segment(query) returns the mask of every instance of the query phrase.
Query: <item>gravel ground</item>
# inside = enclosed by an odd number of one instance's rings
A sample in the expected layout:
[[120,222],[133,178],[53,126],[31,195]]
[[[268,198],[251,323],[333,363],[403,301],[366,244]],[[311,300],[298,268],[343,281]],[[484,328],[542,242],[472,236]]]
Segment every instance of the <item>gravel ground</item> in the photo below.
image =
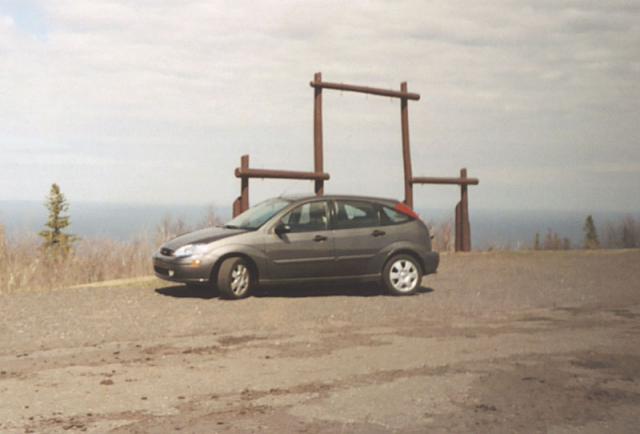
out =
[[194,290],[153,280],[137,284],[0,295],[0,433],[47,432],[303,432],[310,433],[445,432],[637,432],[640,421],[640,250],[582,252],[507,252],[443,255],[439,274],[425,278],[420,294],[410,297],[390,297],[371,286],[338,285],[270,289],[243,301],[223,301],[207,290]]

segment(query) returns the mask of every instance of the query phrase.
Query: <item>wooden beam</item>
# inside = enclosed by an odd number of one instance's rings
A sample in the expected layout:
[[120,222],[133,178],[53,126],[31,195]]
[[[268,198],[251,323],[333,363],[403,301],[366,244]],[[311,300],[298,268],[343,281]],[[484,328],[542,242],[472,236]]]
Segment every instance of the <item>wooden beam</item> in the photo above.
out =
[[330,175],[327,173],[322,173],[298,171],[262,169],[241,168],[235,168],[235,176],[239,178],[256,178],[287,179],[310,180],[326,180],[330,179]]
[[442,177],[414,177],[411,179],[411,183],[416,184],[437,184],[460,185],[478,185],[480,181],[476,178],[464,178]]
[[404,91],[399,91],[363,86],[345,84],[339,83],[325,82],[315,79],[309,83],[311,87],[323,89],[322,88],[344,91],[347,91],[368,94],[412,100],[420,100],[420,95],[416,93],[411,93]]

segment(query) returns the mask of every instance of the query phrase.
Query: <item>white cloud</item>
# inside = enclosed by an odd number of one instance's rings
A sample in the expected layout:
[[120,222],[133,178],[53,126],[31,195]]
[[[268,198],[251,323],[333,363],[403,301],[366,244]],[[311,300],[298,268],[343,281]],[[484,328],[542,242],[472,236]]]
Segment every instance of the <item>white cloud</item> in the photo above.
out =
[[[79,166],[104,163],[124,185],[146,185],[128,192],[122,187],[111,193],[102,176],[79,181],[77,172],[69,181],[84,183],[78,190],[96,200],[94,190],[109,200],[198,202],[214,184],[221,203],[236,195],[237,183],[231,174],[241,154],[250,151],[253,165],[311,169],[312,92],[308,84],[314,71],[322,71],[326,80],[395,88],[408,79],[410,88],[423,94],[421,102],[411,103],[410,114],[415,174],[455,174],[462,165],[481,173],[488,192],[513,170],[512,179],[522,179],[518,173],[540,172],[551,162],[573,161],[582,167],[606,161],[614,167],[623,167],[629,159],[639,159],[640,85],[636,77],[640,68],[640,9],[629,2],[540,1],[448,2],[399,1],[313,2],[276,1],[262,2],[59,0],[42,2],[47,25],[46,39],[31,36],[0,10],[0,148],[38,146],[54,153],[68,147]],[[332,191],[367,191],[372,194],[401,196],[398,103],[382,98],[327,93],[325,99],[326,163]],[[60,163],[57,169],[13,171],[15,182],[33,186],[20,192],[0,185],[0,197],[26,193],[39,199],[36,189],[65,174]],[[560,170],[556,176],[567,179],[556,191],[536,190],[540,201],[558,204],[585,175],[576,168],[570,176]],[[171,186],[176,164],[199,180],[184,193]],[[510,206],[511,192],[491,191],[491,204]],[[0,166],[28,165],[28,156],[9,153]],[[127,162],[155,161],[153,165],[133,172]],[[392,168],[372,177],[371,166]],[[42,167],[43,157],[33,158],[33,167]],[[520,182],[522,189],[537,188]]]

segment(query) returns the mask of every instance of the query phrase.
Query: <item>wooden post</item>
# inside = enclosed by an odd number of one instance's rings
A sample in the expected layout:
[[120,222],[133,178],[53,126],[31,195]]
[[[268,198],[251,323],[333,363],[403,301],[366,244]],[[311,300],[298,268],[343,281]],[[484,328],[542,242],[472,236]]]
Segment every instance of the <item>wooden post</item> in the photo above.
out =
[[[241,180],[240,213],[246,211],[249,207],[249,177],[242,177]],[[246,171],[249,167],[249,155],[243,155],[241,158],[241,169]]]
[[[460,201],[461,209],[461,231],[462,238],[460,246],[461,250],[468,253],[471,249],[470,228],[469,216],[468,197],[468,188],[467,184],[463,183],[461,185],[461,197]],[[467,168],[460,169],[460,178],[464,181],[467,177]]]
[[469,216],[468,193],[468,185],[478,185],[480,181],[476,178],[471,178],[467,177],[467,168],[461,169],[459,178],[439,177],[416,177],[411,180],[412,184],[432,184],[459,185],[461,189],[461,197],[455,208],[455,251],[471,251],[470,221]]
[[233,217],[235,217],[241,214],[241,197],[237,197],[234,201],[233,203],[232,210]]
[[[322,112],[322,87],[315,87],[314,90],[314,172],[319,173],[324,172],[323,165],[323,135]],[[318,178],[315,182],[315,194],[319,196],[323,195],[324,191],[324,180]],[[322,77],[320,72],[314,74],[314,82],[318,83],[322,82]]]
[[[412,170],[410,148],[408,109],[408,101],[406,97],[401,97],[401,118],[402,140],[403,159],[404,169],[404,182],[405,198],[404,202],[410,207],[413,208],[413,199]],[[401,93],[407,93],[407,82],[401,82]]]
[[455,232],[454,249],[456,252],[461,250],[461,242],[463,237],[462,230],[461,204],[462,203],[458,202],[455,208]]

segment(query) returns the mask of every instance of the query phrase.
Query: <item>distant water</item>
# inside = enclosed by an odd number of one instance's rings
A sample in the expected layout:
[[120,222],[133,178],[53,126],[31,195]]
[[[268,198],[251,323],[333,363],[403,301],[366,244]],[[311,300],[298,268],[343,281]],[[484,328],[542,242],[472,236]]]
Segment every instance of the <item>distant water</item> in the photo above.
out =
[[[196,224],[206,216],[209,208],[211,206],[223,222],[230,218],[229,207],[217,207],[213,205],[162,205],[116,204],[85,202],[76,202],[71,205],[69,212],[71,223],[70,232],[84,238],[110,238],[120,240],[127,240],[143,234],[153,234],[160,223],[165,217],[179,218],[189,225]],[[26,201],[0,201],[0,224],[4,225],[9,235],[20,235],[28,233],[35,233],[42,230],[48,216],[48,211],[42,202]]]
[[[84,238],[100,237],[127,240],[143,234],[153,234],[159,223],[166,217],[180,218],[190,225],[196,224],[204,218],[211,206],[223,222],[231,217],[230,206],[200,205],[137,205],[78,202],[71,204],[71,232]],[[543,240],[549,228],[560,236],[569,238],[574,246],[580,245],[583,238],[582,229],[587,213],[572,211],[533,211],[477,210],[471,209],[471,222],[472,242],[474,249],[486,249],[491,246],[518,248],[531,245],[537,231]],[[26,201],[0,201],[0,224],[4,225],[9,235],[16,236],[40,231],[47,219],[47,211],[42,202]],[[435,209],[418,209],[419,213],[427,223],[437,224],[448,221],[453,222],[453,210]],[[605,223],[619,221],[629,214],[614,212],[593,212],[592,215],[602,235]],[[640,218],[640,214],[634,214],[635,219]]]
[[[631,215],[638,220],[640,213],[633,214],[618,212],[595,212],[589,213],[582,211],[536,211],[514,210],[476,210],[471,209],[470,213],[472,240],[472,248],[485,250],[490,247],[519,249],[532,246],[535,234],[539,233],[542,242],[550,229],[561,238],[569,238],[573,247],[581,247],[584,238],[583,225],[588,214],[592,214],[602,241],[606,224],[619,222],[626,216]],[[439,223],[450,220],[453,225],[454,215],[453,210],[421,210],[420,214],[426,222]]]

